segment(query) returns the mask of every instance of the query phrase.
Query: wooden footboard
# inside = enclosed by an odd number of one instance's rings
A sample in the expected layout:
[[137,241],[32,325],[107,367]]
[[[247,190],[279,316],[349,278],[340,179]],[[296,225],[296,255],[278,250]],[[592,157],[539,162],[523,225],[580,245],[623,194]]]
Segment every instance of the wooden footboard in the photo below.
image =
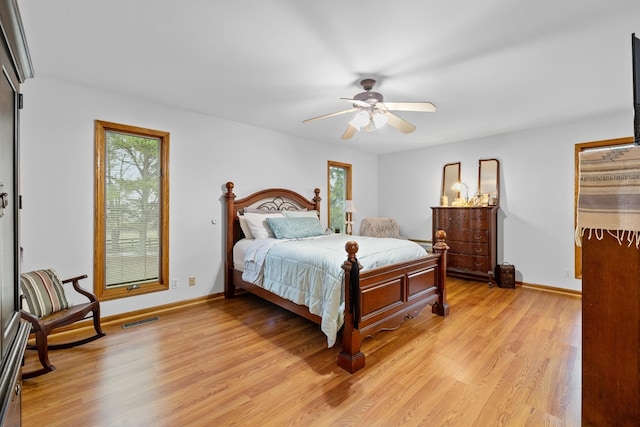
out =
[[450,309],[446,299],[446,252],[448,248],[444,241],[446,236],[444,231],[439,231],[436,236],[438,240],[434,247],[434,254],[427,257],[360,272],[357,257],[358,243],[351,241],[344,245],[349,257],[342,266],[345,271],[345,320],[343,330],[343,348],[338,357],[338,366],[352,373],[364,367],[365,357],[361,350],[362,339],[384,330],[397,329],[404,320],[418,316],[427,305],[431,305],[433,313],[443,316],[448,315]]
[[[365,366],[365,357],[361,350],[361,340],[379,331],[397,329],[405,319],[416,317],[427,305],[431,305],[433,313],[444,316],[450,312],[446,297],[446,252],[448,248],[444,242],[445,232],[439,230],[436,234],[437,241],[433,246],[434,254],[418,259],[360,272],[360,266],[357,260],[358,243],[351,241],[346,244],[347,258],[342,267],[345,271],[345,320],[342,332],[343,348],[338,358],[338,365],[352,373]],[[314,190],[315,196],[311,201],[288,189],[268,189],[257,192],[243,199],[237,200],[233,192],[234,184],[228,181],[225,197],[227,218],[225,298],[233,298],[238,288],[248,291],[317,323],[321,323],[321,318],[309,312],[308,308],[282,298],[262,288],[242,280],[242,274],[233,268],[233,245],[244,236],[239,225],[238,210],[258,205],[265,199],[274,199],[265,204],[280,206],[286,200],[303,209],[320,210],[319,188]]]

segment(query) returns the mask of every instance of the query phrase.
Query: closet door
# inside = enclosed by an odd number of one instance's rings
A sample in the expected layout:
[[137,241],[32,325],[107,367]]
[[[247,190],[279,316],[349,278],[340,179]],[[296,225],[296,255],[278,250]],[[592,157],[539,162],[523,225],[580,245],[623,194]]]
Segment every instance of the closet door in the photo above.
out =
[[19,307],[19,214],[18,169],[19,111],[21,96],[19,92],[20,85],[27,78],[33,77],[33,72],[16,0],[0,0],[0,90],[0,425],[13,426],[21,425],[21,364],[31,325],[20,320]]
[[8,60],[6,52],[2,52],[1,58],[0,91],[0,321],[1,333],[0,340],[1,357],[3,361],[17,331],[19,322],[19,305],[17,288],[18,282],[18,250],[17,221],[18,215],[17,166],[17,147],[18,81],[11,75],[12,68]]

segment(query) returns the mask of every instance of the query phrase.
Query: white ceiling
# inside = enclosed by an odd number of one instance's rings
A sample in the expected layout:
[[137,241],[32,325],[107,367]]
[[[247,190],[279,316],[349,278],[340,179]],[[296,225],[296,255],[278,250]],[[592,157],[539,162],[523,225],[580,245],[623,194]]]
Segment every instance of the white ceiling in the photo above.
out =
[[[388,153],[624,111],[632,112],[631,32],[640,33],[640,0],[632,0],[268,0],[18,0],[36,75],[62,79],[311,139],[350,146],[373,153]],[[397,112],[418,127],[412,134],[403,134],[388,126],[374,133],[360,132],[348,142],[340,139],[351,117],[346,115],[303,124],[304,119],[350,108],[350,104],[340,99],[362,91],[359,81],[366,76],[379,80],[375,88],[389,101],[432,101],[438,108],[437,113]]]

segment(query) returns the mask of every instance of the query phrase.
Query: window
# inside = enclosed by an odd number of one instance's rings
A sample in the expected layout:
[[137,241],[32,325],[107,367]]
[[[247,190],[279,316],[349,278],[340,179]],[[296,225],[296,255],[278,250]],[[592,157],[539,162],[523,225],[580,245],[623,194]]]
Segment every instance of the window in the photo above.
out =
[[99,299],[111,299],[168,289],[168,252],[169,178],[168,173],[169,133],[95,120],[95,165],[94,290]]
[[[579,154],[584,151],[598,149],[627,146],[632,145],[634,140],[632,137],[598,141],[576,144],[575,149],[574,163],[575,169],[574,198],[574,230],[577,226],[577,208],[579,184]],[[575,250],[574,252],[575,258],[574,264],[575,268],[575,278],[580,279],[582,278],[582,256],[581,247],[575,245]]]
[[352,200],[351,185],[351,164],[328,161],[328,218],[330,230],[340,230],[340,232],[345,232],[346,221],[345,204],[345,200]]

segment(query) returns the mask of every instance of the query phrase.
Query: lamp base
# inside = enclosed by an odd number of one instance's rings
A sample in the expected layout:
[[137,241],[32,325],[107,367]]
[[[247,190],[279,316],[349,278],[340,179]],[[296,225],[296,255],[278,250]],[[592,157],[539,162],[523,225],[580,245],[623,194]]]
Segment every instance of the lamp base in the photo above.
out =
[[345,230],[346,234],[351,235],[352,235],[352,222],[347,222],[345,223],[346,225]]

